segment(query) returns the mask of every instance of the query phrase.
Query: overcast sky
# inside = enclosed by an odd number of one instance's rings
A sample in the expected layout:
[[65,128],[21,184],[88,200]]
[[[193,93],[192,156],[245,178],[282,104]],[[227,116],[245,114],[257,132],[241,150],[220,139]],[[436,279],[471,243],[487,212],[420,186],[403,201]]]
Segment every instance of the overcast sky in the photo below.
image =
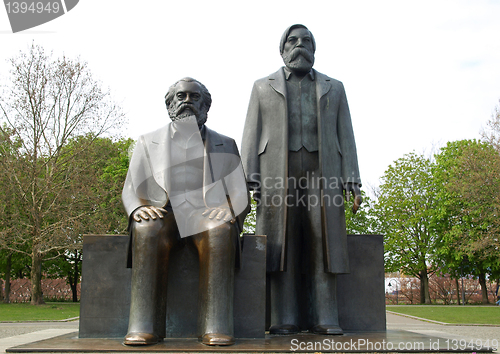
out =
[[241,145],[242,133],[251,89],[254,81],[276,71],[283,65],[279,52],[279,40],[284,30],[291,24],[302,23],[313,32],[317,44],[315,69],[344,83],[350,107],[357,145],[361,177],[365,185],[376,185],[390,163],[411,151],[427,154],[449,141],[479,137],[479,133],[493,113],[500,99],[500,1],[421,1],[334,1],[259,1],[176,1],[80,0],[79,4],[64,16],[30,30],[12,34],[5,9],[0,9],[0,75],[5,76],[9,69],[7,59],[28,48],[33,40],[58,55],[78,56],[87,61],[96,78],[111,89],[115,99],[121,102],[129,120],[126,135],[133,138],[162,126],[169,121],[163,98],[169,86],[182,77],[190,76],[204,83],[212,94],[213,103],[207,126],[233,138]]

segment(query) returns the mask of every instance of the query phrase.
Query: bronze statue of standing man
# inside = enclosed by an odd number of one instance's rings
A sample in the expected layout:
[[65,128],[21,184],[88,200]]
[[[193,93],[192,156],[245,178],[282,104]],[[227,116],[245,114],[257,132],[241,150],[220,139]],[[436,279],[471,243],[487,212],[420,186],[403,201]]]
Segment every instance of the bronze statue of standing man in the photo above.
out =
[[356,148],[349,109],[344,88],[341,82],[320,73],[313,69],[316,45],[312,34],[304,25],[293,25],[286,30],[281,39],[280,50],[285,66],[269,76],[255,82],[250,101],[244,130],[242,148],[242,159],[248,182],[258,203],[256,233],[268,236],[267,267],[270,276],[271,304],[271,334],[293,334],[306,329],[318,334],[343,334],[339,325],[336,293],[336,274],[349,273],[344,203],[344,190],[347,201],[352,193],[355,197],[353,211],[356,212],[362,200],[360,192],[361,183],[358,168]]

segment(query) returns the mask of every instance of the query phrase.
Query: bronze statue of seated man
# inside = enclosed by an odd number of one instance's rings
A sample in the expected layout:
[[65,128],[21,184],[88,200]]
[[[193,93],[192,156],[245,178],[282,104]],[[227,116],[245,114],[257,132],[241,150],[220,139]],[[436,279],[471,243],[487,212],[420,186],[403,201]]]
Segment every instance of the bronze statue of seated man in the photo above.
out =
[[131,303],[128,333],[123,342],[128,345],[144,345],[157,343],[166,336],[167,280],[169,256],[174,245],[184,238],[197,248],[200,266],[198,322],[200,339],[205,345],[229,345],[234,344],[233,307],[234,269],[238,262],[240,249],[239,236],[243,221],[249,209],[249,197],[237,147],[233,139],[217,133],[205,126],[208,111],[211,104],[211,95],[202,83],[190,78],[183,78],[170,87],[165,99],[171,122],[164,127],[140,137],[133,153],[122,195],[122,199],[129,218],[130,241],[129,254],[129,264],[132,268]]

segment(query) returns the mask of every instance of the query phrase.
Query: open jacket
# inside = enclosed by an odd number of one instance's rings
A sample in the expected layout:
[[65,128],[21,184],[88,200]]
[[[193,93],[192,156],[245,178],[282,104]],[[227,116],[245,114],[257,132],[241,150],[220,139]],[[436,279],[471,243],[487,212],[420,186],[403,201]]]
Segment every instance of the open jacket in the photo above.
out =
[[[267,197],[267,203],[262,202],[257,209],[257,222],[256,233],[267,236],[267,271],[286,271],[286,230],[287,208],[284,203],[278,206],[268,202],[275,196],[275,201],[284,200],[287,192],[287,187],[280,184],[279,180],[287,182],[288,174],[288,123],[286,82],[283,67],[276,72],[255,82],[251,96],[243,134],[242,149],[242,160],[248,183],[254,189],[259,189],[262,197]],[[345,216],[343,202],[343,186],[348,182],[361,183],[359,173],[355,142],[347,99],[342,83],[314,70],[316,86],[319,154],[321,177],[326,177],[327,184],[323,178],[321,188],[326,200],[336,201],[322,205],[322,228],[324,249],[325,271],[332,273],[349,273]]]
[[[131,159],[128,172],[122,193],[122,200],[129,219],[129,226],[132,221],[131,216],[136,209],[142,206],[149,206],[166,207],[169,201],[168,192],[169,188],[170,130],[170,123],[155,131],[144,135],[139,138]],[[240,231],[243,229],[243,222],[250,208],[249,203],[249,195],[236,144],[234,140],[212,130],[205,126],[205,148],[203,178],[203,196],[206,208],[225,206],[230,207],[237,221],[237,225]],[[131,264],[129,253],[129,265]]]

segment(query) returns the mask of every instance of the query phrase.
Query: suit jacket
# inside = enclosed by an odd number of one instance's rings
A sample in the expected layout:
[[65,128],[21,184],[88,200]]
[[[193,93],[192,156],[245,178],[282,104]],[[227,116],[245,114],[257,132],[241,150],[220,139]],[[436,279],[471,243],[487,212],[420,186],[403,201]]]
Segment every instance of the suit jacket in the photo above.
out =
[[[164,127],[140,137],[134,150],[122,193],[122,200],[129,219],[129,225],[132,220],[131,216],[136,209],[142,206],[150,206],[165,207],[168,203],[169,178],[170,132],[170,123]],[[203,190],[203,195],[206,208],[219,207],[223,205],[230,206],[235,214],[239,230],[242,230],[244,219],[249,210],[249,195],[236,144],[234,140],[212,130],[205,126],[205,154]],[[131,262],[129,253],[129,267]]]
[[[284,200],[288,189],[278,182],[287,181],[288,167],[288,123],[286,82],[283,67],[276,72],[255,82],[252,92],[245,124],[242,145],[242,160],[248,183],[254,188],[260,189],[262,198],[267,198],[268,204],[263,199],[257,209],[257,233],[267,235],[268,240],[267,265],[268,271],[286,271],[286,227],[287,209],[285,205],[273,205],[269,200]],[[332,273],[349,273],[345,219],[343,200],[343,185],[348,182],[361,183],[359,173],[354,135],[345,91],[342,83],[314,70],[316,86],[319,155],[321,176],[327,178],[322,180],[322,192],[326,199],[337,202],[325,203],[322,207],[322,226],[324,250],[325,271]]]

